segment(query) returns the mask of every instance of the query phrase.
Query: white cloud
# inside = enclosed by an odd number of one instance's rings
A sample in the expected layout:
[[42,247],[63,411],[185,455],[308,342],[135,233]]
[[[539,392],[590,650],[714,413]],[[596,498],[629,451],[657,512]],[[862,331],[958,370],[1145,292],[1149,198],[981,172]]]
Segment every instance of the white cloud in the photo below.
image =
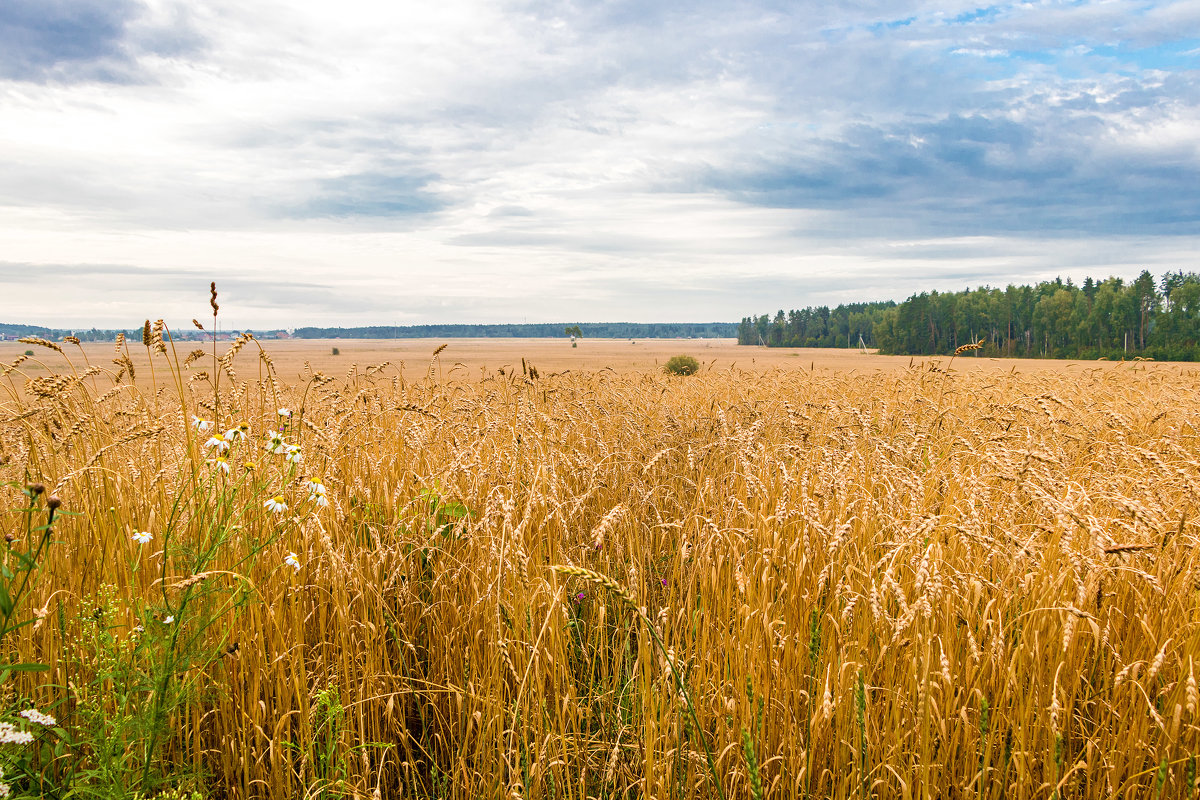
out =
[[[1180,267],[1200,237],[1197,70],[1165,66],[1157,48],[1180,45],[1195,3],[1010,4],[978,15],[974,3],[746,4],[695,5],[450,2],[419,4],[154,1],[122,4],[101,37],[67,61],[52,46],[0,70],[0,260],[66,278],[72,265],[101,265],[52,301],[34,293],[8,313],[41,322],[120,324],[166,313],[189,319],[209,278],[227,284],[234,295],[224,307],[243,324],[416,322],[542,319],[732,319],[778,305],[902,296],[953,275],[993,283],[1081,271],[1134,273],[1142,266]],[[136,278],[154,289],[143,296],[107,295],[103,266]],[[13,271],[0,271],[5,293],[19,285]],[[164,308],[145,313],[147,298]]]

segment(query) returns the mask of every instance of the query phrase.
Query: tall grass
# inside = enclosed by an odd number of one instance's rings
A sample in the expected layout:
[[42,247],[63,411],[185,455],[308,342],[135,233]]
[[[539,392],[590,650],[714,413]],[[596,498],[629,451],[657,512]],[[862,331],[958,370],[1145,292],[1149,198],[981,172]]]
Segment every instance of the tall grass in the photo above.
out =
[[[0,415],[0,481],[44,484],[68,509],[29,593],[45,624],[24,626],[5,639],[6,661],[49,663],[51,670],[10,677],[8,704],[52,709],[68,741],[38,757],[48,785],[119,796],[181,783],[219,797],[517,797],[544,798],[867,797],[1194,797],[1200,734],[1195,668],[1200,637],[1195,500],[1200,480],[1200,405],[1193,375],[1145,364],[1050,375],[959,373],[928,363],[895,374],[705,371],[683,382],[655,373],[490,374],[462,381],[430,368],[413,382],[389,364],[283,382],[252,339],[240,338],[226,355],[173,355],[160,327],[149,329],[146,346],[158,386],[114,382],[116,370],[86,363],[79,350],[41,348],[53,375],[28,381],[14,364]],[[222,469],[193,415],[225,431],[248,425]],[[7,492],[7,529],[22,527],[27,500],[15,487]],[[270,429],[302,455],[298,464],[266,439]],[[323,506],[310,478],[328,487]]]

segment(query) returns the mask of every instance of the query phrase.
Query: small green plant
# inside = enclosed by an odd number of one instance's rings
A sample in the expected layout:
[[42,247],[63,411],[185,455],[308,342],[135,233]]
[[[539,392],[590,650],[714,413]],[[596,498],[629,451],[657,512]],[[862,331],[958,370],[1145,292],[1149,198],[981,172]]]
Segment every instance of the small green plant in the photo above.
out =
[[313,722],[313,768],[320,787],[312,796],[319,798],[342,796],[348,766],[341,750],[341,736],[346,711],[341,702],[338,684],[332,684],[314,696],[311,713]]
[[762,736],[763,716],[765,702],[762,697],[757,697],[757,705],[751,679],[747,677],[747,697],[752,708],[756,708],[755,723],[753,731],[749,730],[743,726],[741,730],[743,753],[747,766],[752,800],[762,800],[763,792],[759,761],[755,741]]
[[336,356],[340,355],[340,351],[338,347],[333,347],[332,350],[332,355]]
[[443,497],[437,489],[422,489],[415,501],[417,507],[423,509],[428,515],[427,534],[446,536],[452,533],[457,525],[473,515],[471,509],[461,502]]
[[714,763],[712,753],[696,715],[691,693],[685,683],[672,653],[668,651],[657,629],[631,592],[611,578],[598,572],[579,567],[563,565],[551,565],[550,570],[561,575],[576,577],[606,589],[636,614],[638,620],[642,622],[665,662],[680,694],[683,698],[693,725],[704,751],[708,767],[720,800],[725,800],[724,789]]
[[855,694],[855,708],[859,742],[859,761],[860,797],[864,800],[869,796],[869,760],[867,748],[866,723],[866,696],[864,679],[861,669],[857,675],[857,682]]
[[664,367],[665,372],[672,375],[689,376],[698,372],[700,368],[700,364],[694,357],[683,355],[678,355],[669,359]]
[[27,356],[32,356],[34,355],[34,351],[30,349],[28,349],[24,351],[24,355]]
[[[32,483],[22,489],[30,504],[24,509],[24,536],[7,535],[7,551],[0,555],[0,645],[4,645],[11,633],[30,625],[38,626],[48,613],[48,604],[25,619],[18,619],[22,601],[26,599],[37,579],[42,560],[53,541],[55,519],[68,513],[60,510],[62,502],[56,495],[45,497],[46,523],[34,526],[34,518],[46,489],[42,483]],[[15,714],[11,708],[0,717],[0,745],[33,746],[0,751],[0,796],[9,797],[14,788],[7,781],[38,787],[39,791],[53,787],[52,775],[42,772],[62,751],[65,732],[53,717],[30,707]],[[49,669],[47,664],[9,661],[7,655],[0,662],[0,686],[15,672],[39,672]],[[11,700],[11,690],[6,690],[5,695]]]

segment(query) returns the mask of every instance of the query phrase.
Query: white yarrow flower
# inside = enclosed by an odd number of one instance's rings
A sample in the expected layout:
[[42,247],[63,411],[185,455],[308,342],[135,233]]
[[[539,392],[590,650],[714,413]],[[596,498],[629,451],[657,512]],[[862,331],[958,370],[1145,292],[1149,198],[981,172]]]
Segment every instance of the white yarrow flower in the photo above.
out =
[[33,736],[30,732],[22,731],[12,724],[7,722],[0,722],[0,744],[27,744],[33,740]]
[[54,717],[43,713],[35,709],[29,709],[19,712],[19,715],[34,723],[48,727],[54,726],[58,723]]
[[147,531],[137,531],[131,537],[131,539],[136,542],[143,545],[148,543],[153,539],[153,535]]
[[287,511],[287,506],[282,496],[276,496],[267,500],[264,504],[265,508],[270,511],[281,514]]

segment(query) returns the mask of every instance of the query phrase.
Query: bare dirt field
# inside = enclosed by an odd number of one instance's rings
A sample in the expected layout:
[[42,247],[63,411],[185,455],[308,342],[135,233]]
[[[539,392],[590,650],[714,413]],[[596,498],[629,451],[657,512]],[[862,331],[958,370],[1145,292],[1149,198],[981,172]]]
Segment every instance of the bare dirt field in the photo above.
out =
[[[702,368],[719,371],[733,368],[753,372],[788,369],[862,373],[888,372],[923,362],[949,363],[949,357],[885,356],[856,350],[738,346],[733,339],[646,339],[642,340],[584,339],[574,349],[566,339],[521,339],[469,338],[461,339],[325,340],[266,340],[259,342],[273,361],[280,379],[290,381],[307,377],[310,371],[339,377],[355,366],[362,368],[388,362],[407,379],[421,378],[431,368],[441,371],[442,377],[464,380],[522,368],[522,359],[542,374],[610,370],[622,373],[659,370],[672,355],[691,355],[701,362]],[[1126,368],[1146,362],[1123,362],[984,358],[967,355],[954,359],[953,369],[964,372],[1002,372],[1035,373]],[[25,375],[33,377],[64,368],[63,357],[45,348],[16,342],[0,342],[0,360],[9,365],[28,348],[36,354],[20,366]],[[112,343],[86,343],[81,346],[90,363],[110,368],[114,353]],[[131,341],[128,349],[140,383],[150,377],[145,347]],[[251,370],[255,352],[252,344],[238,359],[239,370]],[[1155,366],[1184,374],[1200,370],[1195,364],[1163,364]],[[77,346],[62,345],[76,367],[83,363]],[[180,359],[200,344],[187,341],[176,346]],[[211,365],[211,355],[194,362],[193,370]],[[435,362],[431,355],[442,344],[447,345]],[[226,352],[229,342],[218,342],[218,353]]]

